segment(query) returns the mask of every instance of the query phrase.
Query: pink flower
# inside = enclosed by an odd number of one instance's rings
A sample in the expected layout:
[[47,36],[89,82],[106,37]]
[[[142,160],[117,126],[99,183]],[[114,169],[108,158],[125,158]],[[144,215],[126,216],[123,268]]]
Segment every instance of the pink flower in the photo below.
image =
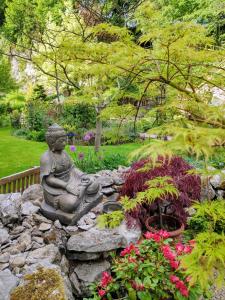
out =
[[166,239],[170,237],[170,236],[169,232],[168,232],[164,230],[160,230],[159,233],[160,236],[164,239]]
[[182,254],[184,249],[184,245],[181,243],[177,243],[175,247],[176,250],[178,255],[181,255]]
[[183,287],[185,288],[180,289],[180,293],[185,297],[188,297],[189,293],[188,289],[186,288],[188,287]]
[[102,274],[101,283],[101,287],[105,288],[103,287],[105,287],[113,280],[111,275],[107,272],[103,272]]
[[160,242],[161,238],[159,234],[155,233],[147,232],[145,234],[145,238],[148,239],[152,239],[156,242]]
[[106,293],[106,291],[104,290],[99,290],[98,293],[100,297],[103,297]]
[[164,257],[169,260],[174,260],[176,258],[176,254],[172,252],[171,248],[167,245],[165,246],[166,245],[162,246],[162,249]]
[[190,246],[185,246],[183,250],[184,253],[187,254],[192,252],[192,247]]
[[179,262],[174,260],[171,260],[170,262],[170,266],[174,269],[176,269],[174,270],[178,269],[179,265]]
[[140,255],[140,253],[139,249],[132,244],[130,244],[130,245],[125,248],[125,249],[121,251],[120,256],[124,256],[131,253],[132,251],[135,252],[136,255]]
[[190,282],[191,280],[191,276],[188,276],[185,280],[186,282]]
[[173,283],[175,283],[179,281],[180,280],[177,276],[173,275],[170,275],[170,281]]

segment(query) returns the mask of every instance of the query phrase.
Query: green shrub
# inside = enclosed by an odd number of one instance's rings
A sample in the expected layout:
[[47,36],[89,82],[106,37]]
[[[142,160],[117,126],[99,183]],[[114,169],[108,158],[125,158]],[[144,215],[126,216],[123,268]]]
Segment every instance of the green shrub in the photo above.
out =
[[74,152],[73,156],[74,158],[74,163],[76,167],[87,173],[94,173],[105,169],[112,170],[118,168],[119,165],[127,166],[128,165],[127,158],[123,155],[116,153],[113,154],[109,153],[100,152],[96,153],[93,149],[89,149],[88,153],[87,154],[81,153],[77,153],[72,149],[74,149],[72,145],[70,148],[72,152]]
[[61,123],[65,128],[65,124],[67,127],[71,127],[76,129],[76,134],[81,135],[82,135],[88,130],[95,127],[96,119],[96,112],[94,107],[87,104],[77,103],[75,103],[71,101],[66,101],[63,105],[63,110],[61,116]]
[[18,110],[14,110],[11,114],[10,116],[11,122],[11,126],[14,128],[20,128],[21,126],[21,114]]
[[203,231],[208,231],[212,232],[213,231],[219,234],[223,232],[225,232],[225,201],[223,200],[217,200],[213,201],[208,201],[201,203],[194,204],[193,207],[196,211],[196,213],[190,218],[189,223],[189,229],[194,231],[196,233],[205,232]]
[[41,142],[45,141],[45,130],[43,129],[39,131],[31,130],[32,131],[27,131],[26,138],[29,140],[37,141]]

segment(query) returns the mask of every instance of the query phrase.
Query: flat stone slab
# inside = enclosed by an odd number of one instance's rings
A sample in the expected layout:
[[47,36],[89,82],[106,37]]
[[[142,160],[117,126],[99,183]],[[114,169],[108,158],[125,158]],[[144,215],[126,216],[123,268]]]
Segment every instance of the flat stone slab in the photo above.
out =
[[110,263],[105,260],[104,261],[98,262],[82,263],[78,263],[75,268],[74,271],[79,279],[84,282],[88,283],[92,283],[97,280],[101,278],[101,273],[110,269]]
[[103,252],[112,250],[120,248],[123,246],[123,237],[116,229],[110,230],[109,229],[101,230],[94,227],[87,231],[83,232],[81,232],[69,238],[68,242],[67,243],[67,250],[71,251],[80,252]]

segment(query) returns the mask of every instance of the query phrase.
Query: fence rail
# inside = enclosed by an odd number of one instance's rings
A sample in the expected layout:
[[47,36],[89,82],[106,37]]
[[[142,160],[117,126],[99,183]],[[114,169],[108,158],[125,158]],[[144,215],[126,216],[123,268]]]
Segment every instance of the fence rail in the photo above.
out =
[[0,194],[3,194],[15,192],[22,192],[31,185],[33,184],[40,183],[40,167],[33,167],[33,168],[26,170],[22,172],[11,175],[0,179]]

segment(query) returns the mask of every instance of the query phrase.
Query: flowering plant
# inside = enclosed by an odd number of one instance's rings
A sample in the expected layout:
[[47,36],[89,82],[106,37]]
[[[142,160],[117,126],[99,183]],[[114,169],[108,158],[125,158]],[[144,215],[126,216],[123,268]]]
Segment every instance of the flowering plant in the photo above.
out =
[[94,286],[93,299],[99,300],[114,299],[164,300],[168,299],[181,300],[189,299],[193,300],[198,299],[202,292],[201,288],[197,282],[194,283],[190,282],[190,278],[185,274],[185,270],[180,265],[180,261],[183,256],[192,252],[194,245],[194,241],[190,241],[186,244],[178,243],[174,245],[173,240],[169,238],[169,233],[165,231],[161,230],[156,233],[147,232],[144,239],[136,245],[131,244],[120,253],[120,257],[114,258],[112,266],[112,275],[106,272],[102,272],[102,278],[100,282]]

